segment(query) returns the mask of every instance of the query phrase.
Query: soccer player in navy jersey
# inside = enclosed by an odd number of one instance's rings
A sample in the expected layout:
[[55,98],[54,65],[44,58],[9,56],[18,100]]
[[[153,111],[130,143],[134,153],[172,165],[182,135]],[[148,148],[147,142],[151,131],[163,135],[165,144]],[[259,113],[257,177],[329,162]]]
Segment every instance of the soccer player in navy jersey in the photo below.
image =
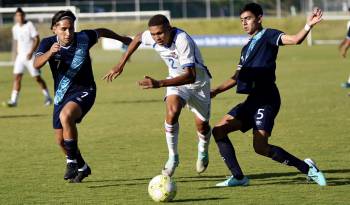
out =
[[312,27],[322,20],[322,11],[316,7],[308,19],[304,28],[294,35],[288,35],[278,30],[267,28],[263,28],[262,23],[263,10],[260,5],[253,3],[249,3],[243,7],[240,13],[241,24],[245,32],[251,37],[249,41],[242,49],[240,60],[236,71],[232,77],[211,91],[212,98],[221,93],[237,85],[237,93],[248,95],[247,99],[230,110],[213,129],[212,132],[219,149],[221,155],[232,174],[230,178],[216,185],[217,186],[245,186],[249,184],[249,179],[243,174],[235,155],[235,151],[231,142],[228,137],[229,133],[239,130],[245,132],[253,128],[253,146],[256,153],[270,158],[280,163],[295,167],[301,172],[307,175],[307,178],[313,180],[322,186],[326,185],[326,180],[322,173],[311,159],[306,159],[303,161],[292,155],[280,147],[267,143],[273,128],[275,118],[278,113],[280,106],[280,97],[278,89],[275,83],[276,58],[278,53],[278,46],[285,45],[293,45],[302,43]]
[[35,56],[34,67],[40,70],[48,61],[54,80],[54,89],[55,93],[53,119],[53,126],[57,143],[60,145],[67,158],[67,167],[64,179],[73,182],[80,182],[86,177],[91,174],[91,169],[85,162],[78,147],[78,133],[76,123],[79,123],[92,107],[94,103],[96,95],[96,85],[94,80],[89,50],[93,45],[97,43],[99,37],[104,37],[118,40],[128,45],[133,39],[121,36],[110,30],[102,28],[93,30],[85,30],[78,32],[74,32],[75,29],[74,24],[76,18],[70,10],[62,11],[57,12],[52,19],[51,28],[55,35],[43,39],[40,44]]

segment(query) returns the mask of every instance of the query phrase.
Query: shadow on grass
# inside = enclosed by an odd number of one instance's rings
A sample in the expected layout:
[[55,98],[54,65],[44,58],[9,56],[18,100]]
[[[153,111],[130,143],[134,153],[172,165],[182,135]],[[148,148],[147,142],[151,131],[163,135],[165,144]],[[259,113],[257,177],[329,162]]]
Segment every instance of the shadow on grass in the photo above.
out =
[[4,119],[19,118],[29,118],[38,117],[49,116],[46,114],[31,114],[25,115],[27,114],[24,114],[20,115],[0,115],[0,119]]
[[200,198],[188,199],[180,199],[171,201],[171,203],[189,202],[193,203],[191,202],[204,201],[215,201],[217,200],[230,199],[226,197],[212,197],[210,198],[202,198],[198,199]]
[[[278,173],[263,173],[246,175],[252,180],[257,180],[258,183],[250,186],[276,185],[306,184],[310,183],[307,182],[305,176],[299,172],[280,172]],[[83,183],[105,183],[101,185],[96,185],[88,186],[88,188],[100,188],[109,187],[128,186],[143,185],[147,184],[152,178],[147,178],[124,179],[116,179],[96,180],[86,181]],[[197,176],[191,176],[175,177],[175,182],[186,183],[209,182],[213,182],[213,186],[207,187],[202,187],[198,189],[215,189],[221,187],[215,187],[215,182],[219,182],[225,180],[226,176],[220,175],[199,175]],[[327,170],[323,170],[323,173],[325,173],[327,180],[328,186],[333,186],[350,185],[350,177],[346,178],[342,177],[327,177],[327,174],[350,173],[350,169],[329,169]]]

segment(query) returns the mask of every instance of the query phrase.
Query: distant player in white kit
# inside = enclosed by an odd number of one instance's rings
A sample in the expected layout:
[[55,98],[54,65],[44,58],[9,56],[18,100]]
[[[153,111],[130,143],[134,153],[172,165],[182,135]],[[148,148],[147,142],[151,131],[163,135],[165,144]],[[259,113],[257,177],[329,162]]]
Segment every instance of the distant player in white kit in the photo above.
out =
[[211,76],[207,68],[204,64],[199,50],[192,38],[188,34],[182,30],[171,26],[167,18],[162,15],[155,15],[149,20],[148,24],[149,30],[137,35],[131,43],[120,61],[104,78],[110,82],[122,73],[124,67],[126,62],[132,54],[139,46],[142,43],[146,45],[151,46],[156,50],[167,65],[169,70],[169,78],[162,80],[156,80],[148,76],[139,82],[139,85],[145,89],[154,88],[167,87],[165,100],[166,106],[165,132],[169,153],[169,157],[162,172],[165,175],[172,176],[179,163],[179,157],[177,148],[178,140],[179,126],[178,119],[182,109],[186,104],[195,115],[195,122],[197,130],[198,141],[198,157],[196,165],[196,170],[199,174],[205,171],[209,162],[208,149],[211,133],[211,129],[209,124],[210,112],[210,80]]
[[7,102],[2,103],[6,106],[11,107],[17,107],[18,98],[21,87],[21,82],[25,68],[26,68],[30,74],[38,83],[42,90],[43,94],[45,98],[44,104],[48,105],[52,104],[52,99],[49,94],[45,81],[40,77],[40,72],[33,67],[33,63],[34,59],[33,55],[39,44],[39,35],[32,22],[25,20],[25,13],[21,8],[17,8],[15,15],[15,20],[16,24],[12,27],[12,33],[15,46],[15,50],[16,56],[13,73],[14,75],[13,89],[11,95],[11,99]]

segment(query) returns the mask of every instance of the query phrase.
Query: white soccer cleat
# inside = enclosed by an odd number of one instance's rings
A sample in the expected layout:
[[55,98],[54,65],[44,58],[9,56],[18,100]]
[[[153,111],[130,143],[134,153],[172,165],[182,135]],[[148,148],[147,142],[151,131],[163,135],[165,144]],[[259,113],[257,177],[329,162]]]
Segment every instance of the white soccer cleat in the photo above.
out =
[[169,156],[169,158],[165,165],[166,166],[162,169],[162,173],[163,175],[171,177],[174,174],[175,170],[179,163],[179,156],[177,155],[173,155],[175,156]]
[[196,164],[196,170],[198,174],[200,174],[204,172],[207,168],[209,163],[209,156],[208,152],[198,152],[198,156]]

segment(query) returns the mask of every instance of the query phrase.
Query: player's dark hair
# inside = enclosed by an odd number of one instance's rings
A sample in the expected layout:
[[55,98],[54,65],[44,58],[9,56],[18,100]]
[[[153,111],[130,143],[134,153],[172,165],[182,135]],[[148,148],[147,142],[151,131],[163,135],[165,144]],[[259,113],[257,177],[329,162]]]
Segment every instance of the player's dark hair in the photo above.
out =
[[19,7],[17,8],[15,13],[22,13],[20,14],[25,15],[25,13],[21,7]]
[[153,26],[166,25],[164,26],[170,25],[169,21],[166,16],[160,14],[156,14],[158,15],[153,15],[155,16],[151,17],[148,23],[149,28],[150,27]]
[[240,15],[244,12],[249,11],[253,13],[256,17],[262,16],[263,14],[263,10],[261,6],[259,4],[255,3],[249,3],[245,5],[240,11]]
[[76,19],[76,18],[72,11],[68,10],[61,10],[59,11],[53,16],[51,25],[51,29],[60,21],[66,19],[70,19],[73,23]]

